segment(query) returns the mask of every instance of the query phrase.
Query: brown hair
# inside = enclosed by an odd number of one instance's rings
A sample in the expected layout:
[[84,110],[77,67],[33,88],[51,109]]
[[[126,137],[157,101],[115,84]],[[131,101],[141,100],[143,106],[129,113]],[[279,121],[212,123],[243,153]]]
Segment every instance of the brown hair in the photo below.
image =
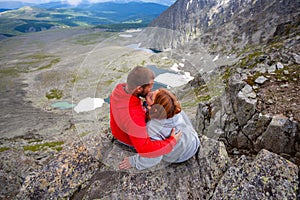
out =
[[154,80],[155,77],[154,72],[149,69],[145,67],[139,66],[137,66],[131,70],[127,77],[127,85],[130,90],[132,90],[139,86],[145,87],[150,84],[151,79],[152,80]]
[[157,94],[155,98],[154,103],[149,110],[147,116],[147,121],[149,121],[151,119],[166,119],[171,118],[176,114],[180,113],[181,111],[181,106],[177,99],[175,95],[168,91],[168,90],[161,88]]

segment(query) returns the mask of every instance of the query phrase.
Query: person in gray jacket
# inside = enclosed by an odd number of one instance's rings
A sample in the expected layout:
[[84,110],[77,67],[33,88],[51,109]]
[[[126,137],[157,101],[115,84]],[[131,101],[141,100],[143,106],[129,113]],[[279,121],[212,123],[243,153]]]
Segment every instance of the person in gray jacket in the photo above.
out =
[[158,157],[150,158],[143,157],[138,154],[133,155],[135,156],[126,157],[119,165],[119,169],[128,169],[134,167],[140,170],[152,167],[163,161],[170,163],[178,163],[183,162],[189,159],[195,155],[200,145],[200,141],[197,133],[194,129],[189,119],[182,109],[176,97],[172,93],[165,89],[162,88],[149,94],[146,98],[147,103],[149,107],[147,114],[147,130],[149,135],[151,139],[156,140],[162,140],[169,137],[171,133],[171,129],[175,127],[175,132],[181,131],[182,135],[181,137],[171,152],[167,154]]

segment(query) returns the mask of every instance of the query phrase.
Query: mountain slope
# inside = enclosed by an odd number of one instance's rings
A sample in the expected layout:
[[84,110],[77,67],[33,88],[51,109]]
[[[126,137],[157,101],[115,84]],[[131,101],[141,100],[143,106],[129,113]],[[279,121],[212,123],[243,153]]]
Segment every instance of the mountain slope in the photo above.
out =
[[165,10],[167,9],[167,6],[153,3],[134,2],[124,3],[115,3],[111,2],[90,4],[83,4],[77,7],[70,7],[70,5],[55,2],[53,3],[43,4],[39,6],[32,7],[28,6],[15,10],[11,10],[0,13],[0,20],[1,24],[0,29],[0,34],[5,35],[5,34],[16,35],[21,33],[32,32],[56,28],[83,26],[106,25],[105,28],[114,28],[116,23],[119,28],[121,23],[123,28],[125,29],[132,26],[136,28],[141,27],[146,27],[151,21]]
[[[294,23],[300,16],[300,1],[288,0],[283,1],[275,0],[270,1],[258,0],[254,1],[248,0],[236,0],[232,1],[224,0],[200,0],[196,1],[190,0],[179,0],[164,12],[149,25],[151,27],[159,27],[174,31],[179,32],[180,37],[171,37],[172,41],[161,41],[162,44],[172,44],[174,48],[176,45],[181,44],[194,38],[201,38],[201,42],[215,51],[226,50],[234,48],[242,48],[249,44],[256,44],[266,42],[272,38],[278,26],[285,23],[289,23],[292,27]],[[167,48],[162,45],[161,47]]]

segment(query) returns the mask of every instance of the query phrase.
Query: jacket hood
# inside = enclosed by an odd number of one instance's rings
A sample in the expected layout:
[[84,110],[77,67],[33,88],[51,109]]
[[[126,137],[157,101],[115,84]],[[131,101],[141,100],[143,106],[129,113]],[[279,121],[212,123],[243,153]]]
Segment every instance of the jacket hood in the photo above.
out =
[[120,85],[119,83],[113,91],[110,97],[110,101],[114,103],[115,108],[127,108],[134,106],[140,106],[140,99],[137,97],[130,94],[127,94],[124,89],[124,88],[126,85],[126,83],[121,83]]

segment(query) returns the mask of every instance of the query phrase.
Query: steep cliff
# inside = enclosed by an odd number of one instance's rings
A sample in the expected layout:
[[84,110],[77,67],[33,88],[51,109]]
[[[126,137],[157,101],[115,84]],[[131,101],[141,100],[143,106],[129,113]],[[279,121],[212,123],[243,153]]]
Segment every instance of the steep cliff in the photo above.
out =
[[223,53],[230,53],[234,50],[243,48],[248,44],[255,44],[264,43],[273,38],[277,28],[287,23],[292,27],[299,17],[300,7],[300,2],[291,0],[284,1],[274,0],[270,1],[258,0],[254,1],[248,0],[236,0],[232,1],[226,0],[177,0],[174,4],[151,23],[148,27],[153,27],[168,30],[169,37],[163,37],[160,32],[160,42],[157,42],[155,48],[160,49],[173,48],[186,42],[196,38],[199,46],[203,45],[213,51],[223,51]]

